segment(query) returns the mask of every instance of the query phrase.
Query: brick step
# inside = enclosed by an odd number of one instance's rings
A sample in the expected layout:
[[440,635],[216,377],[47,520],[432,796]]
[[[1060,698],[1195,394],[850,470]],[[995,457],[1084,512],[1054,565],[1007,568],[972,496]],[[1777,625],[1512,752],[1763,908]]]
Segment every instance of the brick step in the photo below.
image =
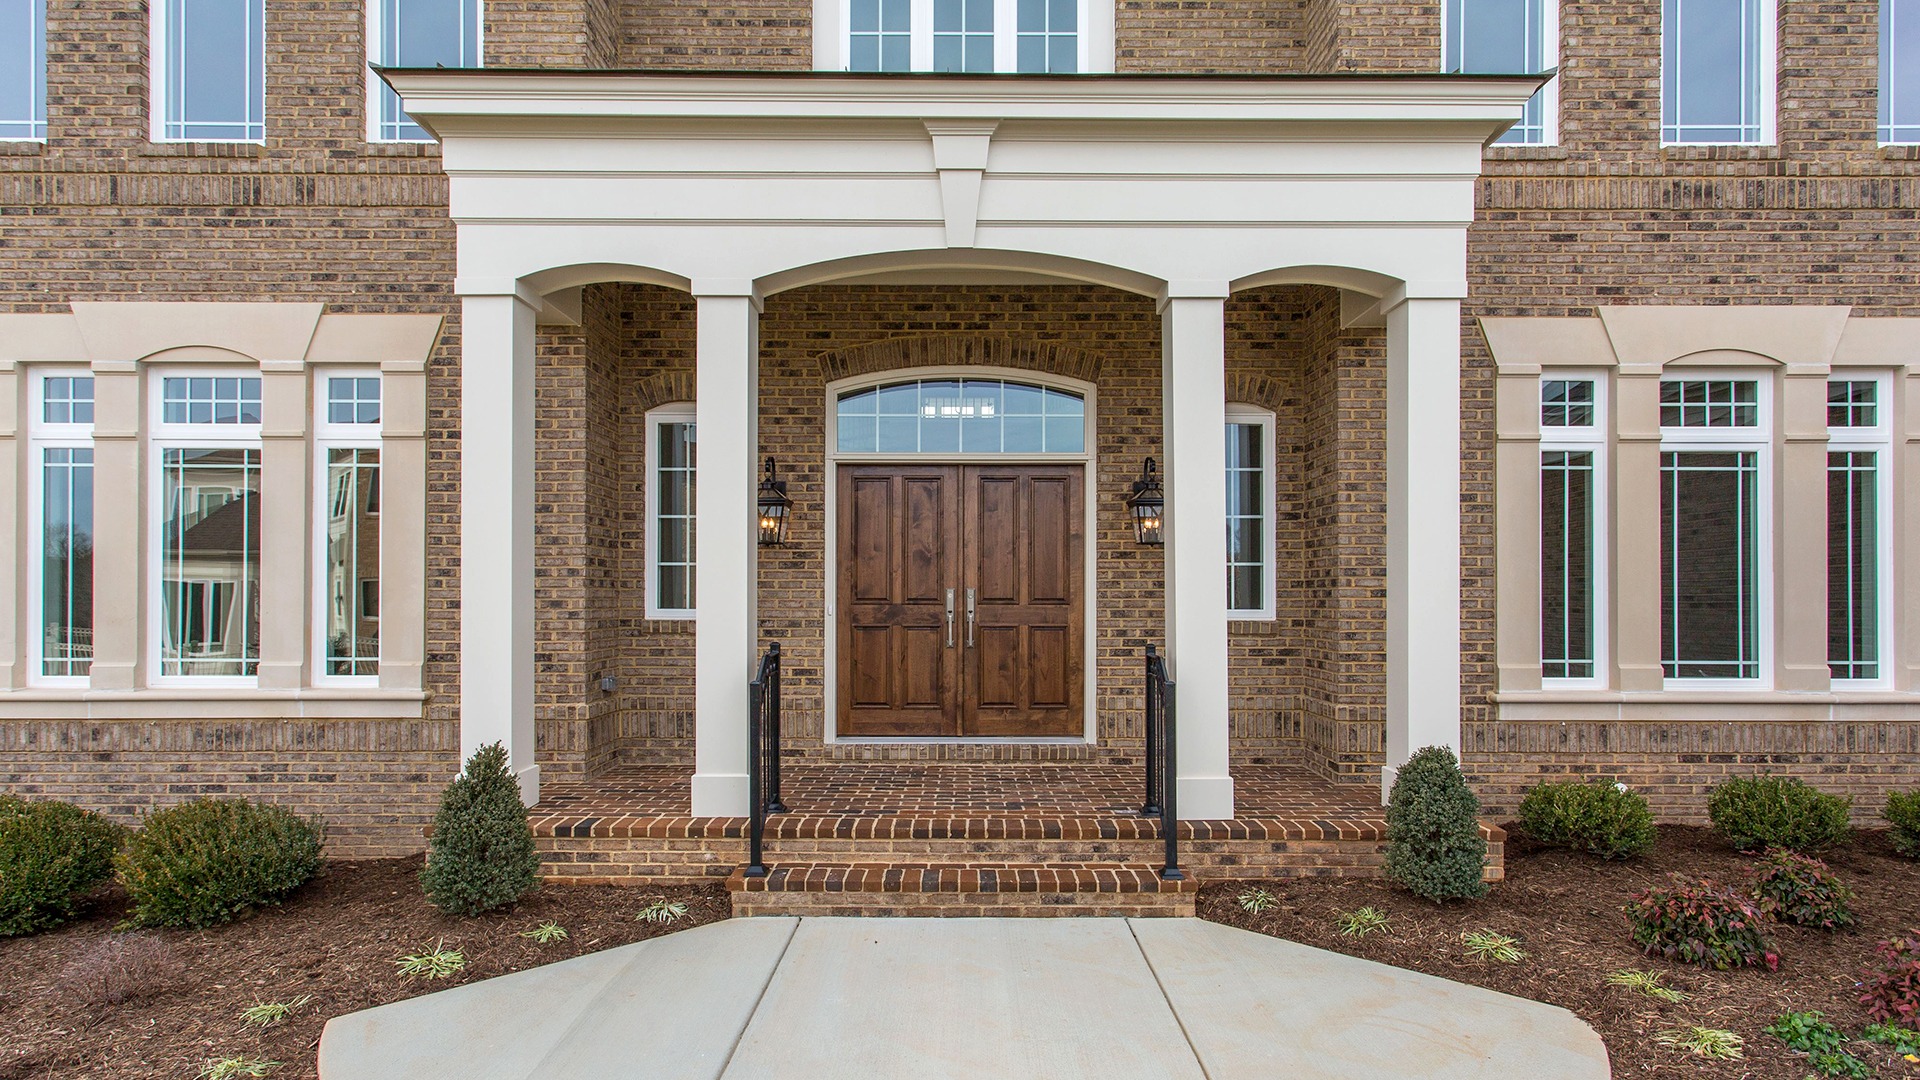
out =
[[813,862],[772,864],[764,877],[747,877],[737,868],[726,881],[736,915],[1001,916],[1191,916],[1199,884],[1191,873],[1177,882],[1161,878],[1156,867],[1138,863],[1100,866],[1038,863]]

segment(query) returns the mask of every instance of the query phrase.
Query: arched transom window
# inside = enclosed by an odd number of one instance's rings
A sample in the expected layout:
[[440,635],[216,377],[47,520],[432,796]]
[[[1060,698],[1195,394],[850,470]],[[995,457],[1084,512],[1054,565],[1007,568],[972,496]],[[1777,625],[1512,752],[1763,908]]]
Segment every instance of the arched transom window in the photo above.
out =
[[1085,453],[1085,401],[1080,395],[1064,390],[999,379],[928,378],[905,381],[847,392],[837,400],[837,451],[844,453],[1001,453],[1016,454]]

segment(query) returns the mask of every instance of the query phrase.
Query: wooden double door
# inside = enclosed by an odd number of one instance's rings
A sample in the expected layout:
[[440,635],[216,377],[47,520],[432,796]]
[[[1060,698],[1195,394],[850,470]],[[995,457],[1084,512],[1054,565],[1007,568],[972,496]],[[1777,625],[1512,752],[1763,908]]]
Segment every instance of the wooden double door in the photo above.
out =
[[838,732],[843,735],[968,737],[1077,736],[1084,732],[1084,473],[1081,465],[840,465],[838,469]]

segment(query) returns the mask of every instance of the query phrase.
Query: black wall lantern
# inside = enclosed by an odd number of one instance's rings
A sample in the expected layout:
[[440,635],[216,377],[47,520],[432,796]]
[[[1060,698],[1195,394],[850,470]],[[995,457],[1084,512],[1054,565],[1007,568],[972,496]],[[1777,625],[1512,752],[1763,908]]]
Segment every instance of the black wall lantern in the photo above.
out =
[[770,455],[766,459],[765,476],[758,488],[759,540],[760,546],[784,546],[787,523],[792,502],[786,493],[786,482],[776,479],[776,460]]
[[1141,477],[1133,482],[1132,494],[1126,502],[1134,524],[1137,543],[1148,546],[1159,546],[1163,544],[1163,524],[1164,492],[1157,474],[1155,459],[1149,457],[1145,459]]

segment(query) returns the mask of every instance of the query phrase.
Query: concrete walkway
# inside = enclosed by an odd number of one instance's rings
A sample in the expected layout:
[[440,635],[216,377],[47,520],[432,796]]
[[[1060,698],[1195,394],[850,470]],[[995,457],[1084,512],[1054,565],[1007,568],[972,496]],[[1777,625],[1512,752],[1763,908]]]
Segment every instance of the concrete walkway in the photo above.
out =
[[1610,1074],[1603,1043],[1587,1025],[1562,1009],[1193,919],[951,919],[755,918],[723,922],[332,1019],[318,1052],[322,1080],[399,1076],[497,1080],[849,1078],[859,1080],[1000,1076],[1206,1080],[1377,1080],[1385,1077],[1606,1079]]

